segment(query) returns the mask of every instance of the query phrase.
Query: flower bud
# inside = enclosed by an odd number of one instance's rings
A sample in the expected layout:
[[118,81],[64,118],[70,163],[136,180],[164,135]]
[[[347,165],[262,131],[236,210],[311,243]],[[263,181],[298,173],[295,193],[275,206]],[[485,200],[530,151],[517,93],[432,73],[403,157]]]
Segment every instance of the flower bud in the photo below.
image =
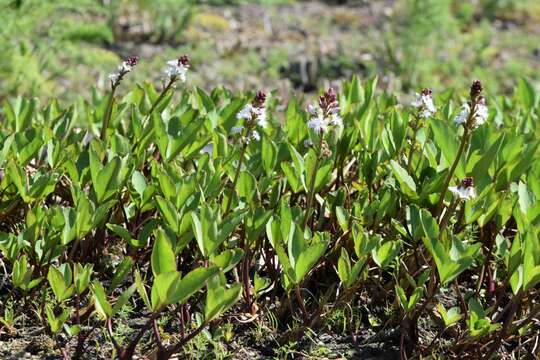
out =
[[265,103],[266,98],[266,94],[262,91],[257,91],[252,103],[254,107],[261,108],[263,108]]
[[423,90],[422,88],[421,94],[425,96],[431,96],[432,94],[432,89],[428,88],[424,88]]
[[470,90],[470,96],[472,101],[475,101],[477,98],[481,93],[483,89],[481,82],[479,80],[475,80],[472,84]]
[[467,177],[462,180],[462,187],[465,188],[469,188],[474,186],[474,179],[471,177]]
[[178,65],[181,65],[185,67],[185,68],[189,68],[190,66],[190,64],[189,59],[187,55],[183,55],[179,57],[178,61]]
[[139,57],[137,56],[132,56],[125,60],[126,64],[132,67],[137,65],[139,61]]

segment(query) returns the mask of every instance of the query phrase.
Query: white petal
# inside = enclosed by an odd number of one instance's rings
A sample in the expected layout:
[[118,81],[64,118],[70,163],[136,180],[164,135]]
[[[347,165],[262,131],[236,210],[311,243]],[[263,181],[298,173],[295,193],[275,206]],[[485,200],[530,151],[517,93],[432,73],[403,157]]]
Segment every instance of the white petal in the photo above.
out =
[[247,104],[243,109],[239,111],[237,115],[237,119],[247,119],[245,120],[251,119],[252,115],[253,108],[251,104]]
[[318,110],[317,112],[318,107],[314,105],[310,104],[309,104],[307,108],[308,113],[309,113],[313,116],[317,116],[318,114]]
[[433,98],[430,96],[424,96],[426,95],[422,96],[423,103],[426,109],[432,113],[436,113],[436,109],[433,102]]
[[213,143],[209,143],[202,148],[200,152],[204,154],[205,153],[209,154],[211,156],[213,153]]
[[421,94],[417,93],[415,93],[415,98],[411,103],[412,106],[417,107],[421,107],[422,105],[422,98]]
[[119,78],[119,74],[115,72],[115,73],[108,74],[110,75],[108,77],[109,79],[112,83],[116,83],[117,82]]
[[475,114],[475,123],[478,127],[479,126],[485,123],[489,115],[487,106],[480,104],[476,107]]
[[331,125],[336,126],[342,126],[342,119],[340,115],[338,114],[333,114],[329,122],[330,122]]
[[321,116],[317,116],[319,117],[314,117],[308,121],[308,127],[319,133],[322,132],[326,132],[328,124],[327,124],[325,119]]
[[458,125],[465,123],[467,121],[469,114],[469,108],[468,104],[463,104],[461,111],[457,117],[456,115],[455,122]]

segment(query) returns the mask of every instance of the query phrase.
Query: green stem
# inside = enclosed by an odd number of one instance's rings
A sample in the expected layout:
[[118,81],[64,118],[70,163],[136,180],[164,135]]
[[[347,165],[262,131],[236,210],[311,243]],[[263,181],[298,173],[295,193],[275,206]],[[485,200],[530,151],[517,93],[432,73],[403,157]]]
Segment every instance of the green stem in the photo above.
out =
[[311,214],[311,210],[313,203],[315,188],[316,177],[319,163],[321,155],[321,150],[323,142],[323,138],[322,134],[319,134],[320,139],[318,148],[317,149],[317,154],[315,162],[311,176],[309,189],[307,197],[307,202],[305,214],[304,219],[302,225],[302,230],[305,230],[307,224],[309,220]]
[[148,119],[159,104],[163,99],[170,89],[174,83],[176,79],[175,77],[171,77],[168,84],[165,87],[154,102],[151,107],[147,115],[146,114],[146,119]]
[[468,142],[469,136],[469,131],[467,126],[464,127],[464,132],[458,152],[454,161],[445,180],[444,184],[437,207],[436,212],[436,216],[438,217],[442,211],[444,206],[444,199],[449,186],[451,180],[466,146]]
[[106,137],[106,133],[109,126],[110,120],[112,113],[112,109],[114,101],[114,96],[117,86],[112,86],[110,95],[108,101],[106,110],[101,130],[100,137],[100,141],[104,141]]
[[242,148],[241,147],[240,158],[236,170],[232,186],[230,190],[229,196],[227,200],[227,204],[224,212],[224,216],[226,216],[230,210],[232,204],[232,200],[234,193],[236,185],[238,181],[241,169],[245,156],[245,154],[247,146],[247,142],[244,142]]
[[407,163],[407,172],[410,173],[412,168],[412,160],[414,152],[416,140],[417,133],[417,129],[415,128],[413,128],[413,135],[411,140],[411,144],[408,156]]
[[[170,78],[169,82],[163,89],[156,100],[153,103],[149,111],[144,118],[142,124],[144,130],[144,126],[149,119],[152,114],[159,104],[163,99],[176,81],[176,77],[171,77],[173,78]],[[134,152],[139,145],[142,138],[142,136],[140,140],[139,138],[135,143],[132,148],[132,152],[133,150]]]

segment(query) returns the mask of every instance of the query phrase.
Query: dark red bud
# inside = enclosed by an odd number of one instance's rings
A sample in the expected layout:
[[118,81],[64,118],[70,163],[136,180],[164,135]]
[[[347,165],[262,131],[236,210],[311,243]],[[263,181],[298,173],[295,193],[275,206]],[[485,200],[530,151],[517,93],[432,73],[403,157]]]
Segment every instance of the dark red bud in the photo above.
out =
[[139,61],[139,57],[137,56],[132,56],[125,60],[126,64],[132,67],[137,65]]
[[466,188],[473,187],[474,185],[474,181],[472,177],[467,177],[462,180],[462,187]]
[[475,80],[472,84],[470,90],[470,95],[472,100],[475,100],[481,93],[483,89],[481,82],[479,80]]
[[257,92],[253,100],[253,106],[261,108],[265,106],[264,105],[266,100],[266,94],[262,91],[257,91]]
[[422,95],[428,96],[432,95],[432,89],[428,88],[424,88],[423,90],[422,88],[422,92],[421,90]]
[[190,65],[190,63],[189,59],[187,55],[182,55],[178,60],[178,64],[181,65],[185,66],[183,67],[189,67]]

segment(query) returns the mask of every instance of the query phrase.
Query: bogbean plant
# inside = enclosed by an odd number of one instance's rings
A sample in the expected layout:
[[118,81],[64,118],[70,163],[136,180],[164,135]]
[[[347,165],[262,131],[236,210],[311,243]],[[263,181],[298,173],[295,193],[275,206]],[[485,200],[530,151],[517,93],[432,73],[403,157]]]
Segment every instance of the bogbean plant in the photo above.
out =
[[[334,311],[379,320],[369,322],[381,334],[390,327],[399,328],[401,357],[441,354],[489,357],[503,351],[533,354],[538,337],[540,262],[539,217],[540,178],[538,114],[538,97],[529,83],[521,81],[513,98],[483,98],[481,82],[475,80],[460,109],[453,102],[462,95],[447,93],[437,107],[432,91],[424,88],[411,103],[400,104],[392,94],[375,95],[376,78],[362,84],[355,77],[338,91],[328,89],[306,110],[293,98],[283,114],[276,110],[277,100],[259,91],[253,96],[239,96],[219,87],[210,94],[184,86],[190,61],[184,56],[168,63],[160,91],[149,84],[135,85],[122,97],[116,91],[137,65],[138,57],[129,58],[110,77],[111,93],[93,95],[91,101],[64,108],[54,101],[42,108],[36,100],[20,98],[4,103],[0,134],[0,259],[3,271],[0,308],[2,332],[13,334],[30,321],[38,321],[56,341],[64,358],[81,358],[100,331],[110,342],[114,358],[131,359],[135,353],[153,352],[157,359],[168,359],[203,330],[217,328],[221,322],[252,322],[271,312],[285,332],[278,339],[286,344],[310,328],[317,330]],[[143,324],[121,341],[115,330],[128,303],[131,317],[145,318]]]

